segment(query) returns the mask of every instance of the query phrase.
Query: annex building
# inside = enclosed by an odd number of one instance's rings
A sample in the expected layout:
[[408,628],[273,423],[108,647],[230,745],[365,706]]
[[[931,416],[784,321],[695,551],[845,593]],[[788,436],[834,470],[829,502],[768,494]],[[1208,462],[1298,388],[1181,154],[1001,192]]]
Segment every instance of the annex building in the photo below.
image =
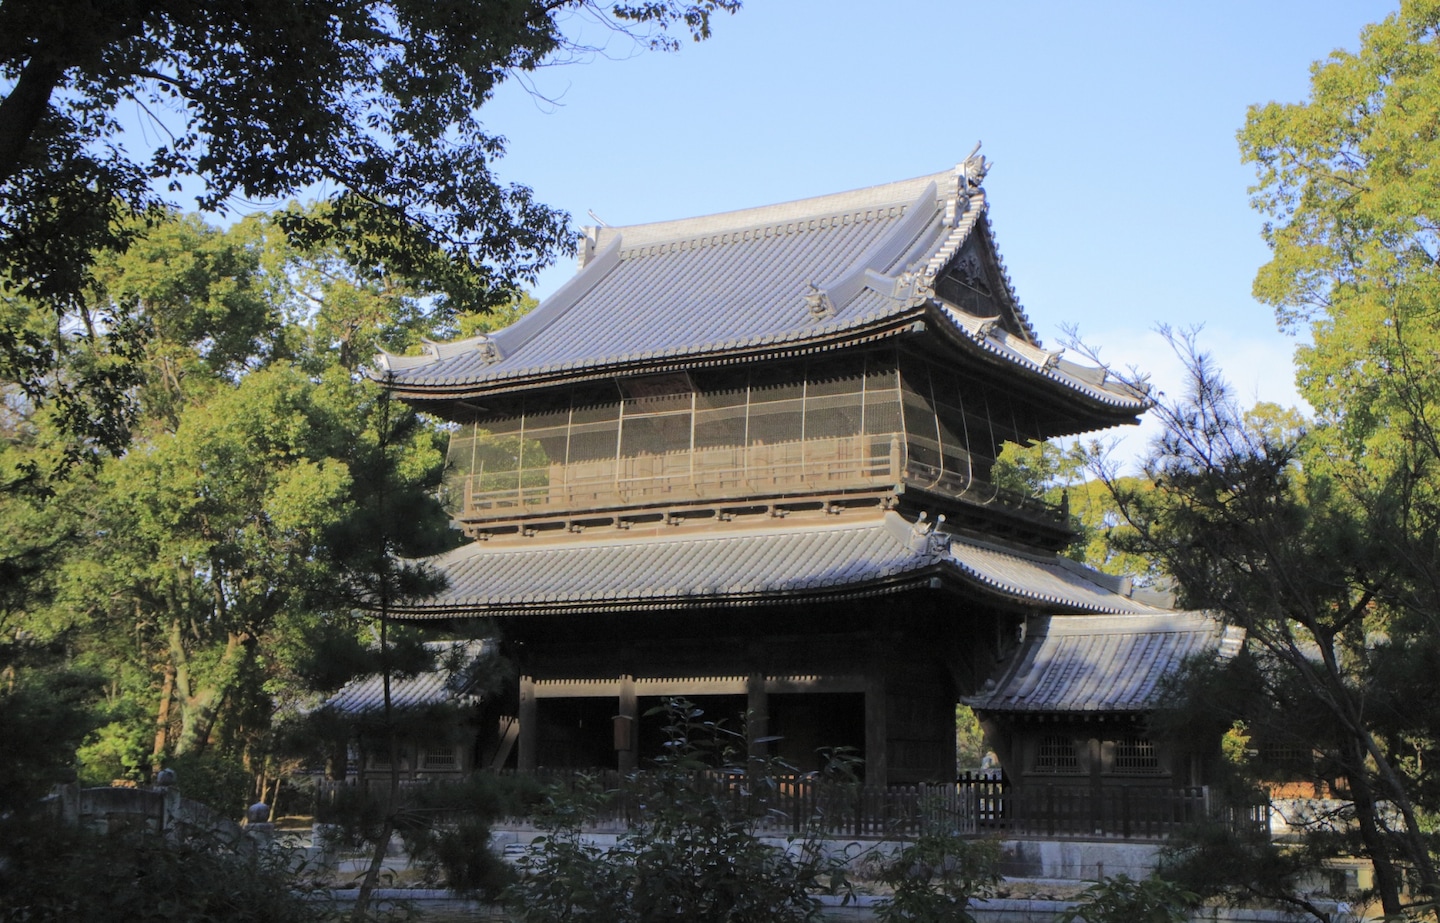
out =
[[[1090,665],[1114,678],[1128,668],[1118,649],[1146,651],[1145,671],[1170,669],[1180,653],[1220,644],[1218,628],[1177,617],[1134,594],[1128,584],[1057,555],[1071,537],[1066,511],[995,487],[990,472],[1001,447],[1136,422],[1147,396],[1041,345],[1021,308],[992,239],[984,190],[985,160],[976,156],[948,171],[865,189],[693,219],[585,230],[577,275],[530,314],[496,333],[430,346],[424,356],[383,356],[380,374],[398,398],[455,424],[446,488],[455,521],[474,541],[431,562],[449,579],[441,594],[399,607],[396,617],[439,624],[491,618],[519,676],[470,758],[476,766],[631,768],[660,749],[659,719],[645,714],[662,696],[687,696],[718,718],[751,714],[750,733],[804,769],[816,767],[822,747],[855,747],[869,783],[953,780],[956,702],[971,696],[998,735],[1038,728],[1031,741],[1000,745],[1012,772],[1101,771],[1105,732],[1073,709],[1095,708],[1047,684],[1029,708],[1025,679],[1091,649],[1072,643],[1057,655],[1063,626],[1094,625],[1111,655]],[[1184,785],[1182,765],[1145,755],[1145,773]]]

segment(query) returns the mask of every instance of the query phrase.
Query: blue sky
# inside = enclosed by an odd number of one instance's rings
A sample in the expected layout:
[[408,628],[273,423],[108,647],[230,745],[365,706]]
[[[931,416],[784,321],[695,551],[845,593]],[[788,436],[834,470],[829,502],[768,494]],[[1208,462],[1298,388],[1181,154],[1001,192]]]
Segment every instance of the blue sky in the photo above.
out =
[[[533,187],[542,201],[570,211],[577,225],[589,224],[588,209],[613,226],[698,215],[855,188],[943,170],[964,158],[978,140],[993,164],[986,185],[998,244],[1026,309],[1046,345],[1056,345],[1068,323],[1111,364],[1147,370],[1159,388],[1173,391],[1183,379],[1154,327],[1204,325],[1201,344],[1216,356],[1243,399],[1297,404],[1290,361],[1296,341],[1277,332],[1272,313],[1249,295],[1255,270],[1267,257],[1259,217],[1247,204],[1254,169],[1240,162],[1235,137],[1250,104],[1305,99],[1311,64],[1337,48],[1357,50],[1361,29],[1396,9],[1394,0],[1215,0],[1207,3],[902,0],[882,4],[835,0],[750,0],[738,14],[718,20],[712,40],[669,54],[637,53],[622,41],[582,63],[546,68],[524,83],[508,85],[484,111],[485,123],[510,141],[500,174]],[[568,261],[541,277],[536,294],[552,293],[573,271]],[[1121,453],[1138,452],[1144,435],[1128,437]]]

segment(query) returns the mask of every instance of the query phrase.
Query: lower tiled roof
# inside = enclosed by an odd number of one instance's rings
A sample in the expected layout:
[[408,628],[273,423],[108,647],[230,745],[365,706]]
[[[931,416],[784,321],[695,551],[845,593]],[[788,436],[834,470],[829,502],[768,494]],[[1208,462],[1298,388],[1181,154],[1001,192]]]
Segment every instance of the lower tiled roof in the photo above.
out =
[[1004,550],[914,524],[893,512],[859,518],[839,517],[808,521],[776,520],[763,525],[715,524],[708,528],[657,526],[646,532],[610,532],[605,535],[474,543],[428,561],[449,583],[438,595],[397,607],[400,617],[492,616],[746,605],[895,592],[935,580],[962,585],[1007,602],[1054,611],[1158,612],[1126,595],[1114,579],[1066,561]]
[[1243,641],[1243,633],[1201,612],[1155,612],[1150,614],[1040,616],[1030,620],[1022,647],[994,685],[966,702],[979,711],[1019,713],[1129,713],[1147,711],[1158,704],[1163,678],[1177,671],[1187,659],[1199,656],[1234,657]]

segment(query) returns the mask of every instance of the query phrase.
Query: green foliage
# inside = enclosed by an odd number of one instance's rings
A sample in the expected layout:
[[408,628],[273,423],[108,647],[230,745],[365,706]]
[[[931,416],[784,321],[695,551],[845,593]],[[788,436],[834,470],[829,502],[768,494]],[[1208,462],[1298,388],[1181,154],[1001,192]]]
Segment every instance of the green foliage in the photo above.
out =
[[[1294,776],[1340,788],[1349,802],[1338,839],[1322,824],[1315,835],[1343,855],[1358,851],[1375,863],[1377,891],[1387,914],[1401,910],[1401,866],[1414,869],[1421,893],[1436,889],[1434,841],[1423,824],[1438,791],[1431,758],[1440,752],[1440,715],[1431,671],[1440,660],[1434,629],[1440,559],[1433,527],[1440,507],[1431,505],[1429,476],[1422,466],[1376,475],[1365,455],[1349,455],[1330,427],[1307,429],[1271,412],[1241,414],[1214,368],[1189,337],[1174,340],[1190,367],[1193,385],[1184,399],[1160,402],[1154,412],[1166,426],[1146,463],[1147,490],[1111,486],[1133,530],[1134,549],[1154,555],[1180,584],[1182,606],[1213,612],[1246,632],[1251,658],[1232,664],[1229,682],[1199,684],[1176,730],[1191,735],[1208,724],[1216,740],[1238,720],[1245,721],[1261,758],[1246,768],[1274,782]],[[1288,767],[1266,754],[1287,751],[1305,756],[1304,765]]]
[[222,816],[235,820],[242,819],[245,810],[253,800],[252,776],[237,755],[221,752],[176,755],[165,761],[165,767],[176,771],[177,786],[185,798],[205,804]]
[[[332,192],[322,208],[290,210],[280,223],[298,245],[338,252],[347,264],[405,277],[466,311],[501,305],[571,244],[567,214],[539,204],[526,186],[503,182],[492,172],[505,140],[485,129],[479,111],[505,77],[584,54],[563,31],[566,23],[593,13],[643,46],[675,48],[669,28],[706,38],[713,14],[738,9],[738,0],[671,0],[607,6],[587,0],[451,3],[422,0],[322,0],[297,6],[288,0],[219,0],[201,5],[128,4],[98,16],[89,0],[61,0],[51,4],[7,3],[0,13],[0,305],[24,305],[17,325],[0,320],[0,379],[52,408],[66,433],[118,453],[135,418],[134,371],[146,327],[128,299],[112,301],[91,286],[107,255],[121,255],[154,224],[165,222],[165,194],[190,186],[201,209],[223,213],[242,201],[281,201],[322,184]],[[124,131],[119,113],[143,113],[143,129]],[[192,321],[229,299],[203,296]],[[218,359],[236,344],[216,341]]]
[[954,831],[937,826],[927,830],[893,856],[881,869],[880,880],[892,889],[892,895],[878,903],[877,918],[885,923],[974,923],[975,918],[969,909],[973,900],[992,896],[999,881],[998,866],[1000,854],[998,841],[967,839]]
[[[997,486],[1068,509],[1074,540],[1064,552],[1067,556],[1107,573],[1131,577],[1146,584],[1155,582],[1159,574],[1151,560],[1126,550],[1125,542],[1129,529],[1105,481],[1092,475],[1103,449],[1097,442],[1087,445],[1077,442],[1064,446],[1044,441],[1027,446],[1006,442],[992,470],[991,479]],[[1126,484],[1139,484],[1133,479],[1128,479]]]
[[1432,309],[1440,295],[1439,240],[1436,231],[1440,200],[1429,177],[1440,163],[1440,138],[1434,130],[1435,96],[1440,87],[1440,5],[1430,0],[1405,0],[1397,12],[1364,30],[1358,53],[1337,50],[1313,68],[1308,101],[1252,107],[1240,136],[1242,154],[1257,167],[1254,205],[1268,217],[1265,234],[1273,255],[1254,280],[1256,297],[1274,307],[1282,327],[1308,328],[1314,344],[1298,351],[1301,393],[1354,444],[1367,446],[1367,463],[1399,462],[1407,453],[1398,423],[1418,423],[1430,432],[1438,395],[1431,357],[1437,338]]
[[[793,840],[785,850],[763,844],[754,831],[754,817],[744,805],[763,805],[763,793],[790,769],[770,760],[743,757],[744,735],[704,718],[700,710],[682,699],[668,703],[667,750],[646,780],[641,818],[607,851],[590,844],[580,835],[580,826],[605,795],[592,789],[575,798],[553,795],[544,814],[549,831],[520,863],[520,879],[508,892],[511,910],[527,923],[557,923],[561,921],[727,921],[733,923],[818,920],[816,889],[841,887],[844,882],[839,866],[824,857],[811,840]],[[731,797],[730,785],[746,798]]]
[[10,826],[0,852],[0,921],[7,923],[185,923],[202,920],[218,923],[313,923],[319,918],[315,908],[294,893],[285,867],[290,858],[282,851],[255,851],[211,837],[170,838],[138,833],[95,835],[55,824]]
[[1190,905],[1199,899],[1218,898],[1232,904],[1257,901],[1276,902],[1307,910],[1314,909],[1300,894],[1299,884],[1308,876],[1323,872],[1322,860],[1329,851],[1316,843],[1300,848],[1278,844],[1263,836],[1237,837],[1230,825],[1207,823],[1190,827],[1166,844],[1160,858],[1158,874],[1173,887],[1190,894]]
[[374,844],[384,829],[387,812],[393,816],[391,827],[403,839],[408,857],[425,871],[428,880],[444,883],[451,890],[495,900],[513,879],[510,868],[492,850],[490,828],[497,818],[526,816],[541,802],[545,793],[543,784],[529,776],[517,777],[477,773],[457,782],[416,788],[403,792],[393,811],[384,793],[358,787],[342,787],[331,798],[316,805],[315,821],[335,826],[345,841],[353,845]]
[[956,705],[956,765],[962,770],[979,768],[987,752],[983,731],[975,713],[970,707],[963,705]]
[[1184,923],[1189,917],[1189,913],[1199,902],[1199,896],[1170,881],[1154,876],[1141,880],[1135,880],[1121,874],[1093,884],[1082,893],[1078,903],[1060,916],[1060,923],[1164,923]]
[[469,814],[443,826],[427,824],[416,831],[418,836],[407,838],[407,850],[413,861],[418,861],[426,869],[428,877],[434,880],[443,880],[447,888],[458,893],[479,896],[489,900],[495,899],[511,884],[514,874],[510,866],[498,857],[492,848],[490,825],[488,819]]
[[132,720],[126,721],[112,721],[94,730],[75,753],[79,783],[85,787],[106,786],[117,780],[142,781],[149,773],[150,740],[146,736],[143,720]]
[[5,740],[5,756],[0,761],[0,819],[13,812],[22,814],[32,810],[55,783],[73,780],[75,751],[94,724],[92,705],[99,690],[95,676],[62,670],[23,673],[19,680],[0,688],[0,740]]

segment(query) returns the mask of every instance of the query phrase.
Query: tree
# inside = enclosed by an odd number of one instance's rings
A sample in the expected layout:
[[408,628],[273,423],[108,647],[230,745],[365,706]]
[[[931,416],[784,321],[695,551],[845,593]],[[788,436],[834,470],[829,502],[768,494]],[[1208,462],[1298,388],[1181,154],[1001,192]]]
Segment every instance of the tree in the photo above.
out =
[[1128,529],[1104,481],[1093,476],[1094,463],[1103,457],[1105,449],[1101,443],[1039,441],[1027,446],[1010,443],[1004,445],[992,472],[992,481],[998,486],[1026,496],[1036,497],[1067,512],[1075,538],[1062,553],[1073,559],[1107,573],[1134,578],[1140,583],[1153,584],[1159,577],[1148,558],[1124,553],[1116,539]]
[[[1258,168],[1254,205],[1267,216],[1265,235],[1273,256],[1256,277],[1255,295],[1274,307],[1282,327],[1308,327],[1313,343],[1298,350],[1298,383],[1318,415],[1303,456],[1309,521],[1325,519],[1340,571],[1326,576],[1334,609],[1329,615],[1337,660],[1317,675],[1347,679],[1331,697],[1334,715],[1366,760],[1386,797],[1396,797],[1404,819],[1396,845],[1420,874],[1428,899],[1437,899],[1433,861],[1421,836],[1440,804],[1440,785],[1431,768],[1439,752],[1440,718],[1427,676],[1435,669],[1440,587],[1440,380],[1434,364],[1440,341],[1434,306],[1440,302],[1440,133],[1440,4],[1432,0],[1404,0],[1398,12],[1365,30],[1358,53],[1338,51],[1314,67],[1308,101],[1252,107],[1240,136],[1242,155]],[[1315,487],[1325,484],[1324,505],[1316,506]]]
[[[698,40],[710,35],[711,14],[736,10],[739,0],[646,0],[605,5],[586,0],[434,2],[430,0],[278,0],[156,4],[123,0],[4,1],[0,13],[0,299],[44,306],[54,321],[75,326],[74,337],[121,361],[128,314],[97,312],[88,287],[96,259],[126,250],[164,210],[160,186],[176,193],[187,179],[199,183],[199,206],[223,214],[237,200],[283,200],[321,185],[333,191],[323,212],[296,211],[284,216],[290,233],[343,247],[354,266],[379,267],[420,280],[464,310],[508,302],[514,289],[569,246],[566,215],[536,202],[528,187],[503,183],[492,170],[505,141],[484,128],[478,112],[505,77],[584,51],[564,29],[586,15],[640,43],[674,48],[669,29],[682,29]],[[52,397],[57,356],[0,324],[0,351],[7,376],[33,399]],[[131,411],[121,381],[93,396],[91,413],[70,420],[79,435],[117,450]],[[122,131],[122,112],[144,112],[146,132]]]
[[1151,490],[1127,488],[1107,472],[1117,502],[1133,528],[1131,550],[1153,555],[1180,585],[1182,606],[1208,610],[1244,629],[1258,670],[1243,711],[1219,716],[1221,723],[1278,714],[1291,738],[1271,741],[1322,755],[1308,770],[1315,780],[1328,781],[1350,805],[1338,823],[1354,840],[1331,842],[1330,849],[1357,848],[1375,864],[1375,889],[1387,914],[1402,913],[1405,869],[1414,874],[1422,900],[1434,900],[1436,879],[1431,820],[1438,806],[1431,760],[1440,750],[1440,725],[1433,682],[1422,665],[1440,663],[1440,634],[1416,620],[1433,620],[1440,597],[1428,594],[1423,611],[1417,574],[1436,566],[1440,544],[1410,531],[1408,497],[1421,485],[1411,477],[1375,481],[1361,476],[1364,458],[1339,457],[1324,425],[1313,431],[1292,429],[1272,414],[1241,414],[1209,359],[1187,339],[1175,340],[1193,375],[1186,397],[1154,407],[1164,427],[1144,465]]
[[1337,51],[1314,67],[1308,102],[1253,107],[1240,134],[1241,154],[1258,168],[1254,206],[1268,218],[1264,233],[1273,255],[1254,280],[1256,297],[1275,308],[1280,325],[1294,331],[1307,324],[1314,344],[1298,351],[1299,381],[1305,398],[1374,472],[1417,464],[1416,453],[1436,456],[1435,415],[1440,404],[1440,382],[1433,373],[1433,351],[1440,342],[1434,311],[1440,298],[1440,186],[1433,177],[1440,168],[1440,33],[1440,4],[1430,0],[1405,0],[1399,12],[1365,30],[1359,54]]
[[[246,773],[262,778],[272,749],[271,718],[277,701],[291,704],[307,693],[302,639],[319,623],[343,623],[352,635],[364,629],[353,619],[355,542],[378,527],[368,509],[376,484],[367,463],[378,417],[388,415],[392,429],[388,489],[408,513],[385,528],[404,555],[438,550],[450,539],[442,510],[422,493],[434,487],[443,458],[443,433],[389,402],[383,390],[348,367],[329,318],[341,314],[351,346],[401,349],[435,328],[410,308],[424,297],[408,280],[347,267],[330,246],[299,248],[266,216],[250,218],[223,232],[190,217],[169,216],[126,252],[96,260],[94,297],[115,300],[151,330],[135,361],[136,445],[127,455],[0,494],[0,566],[20,577],[0,598],[0,667],[39,673],[68,664],[105,677],[105,696],[94,717],[99,727],[80,749],[82,779],[142,778],[157,765],[184,760],[187,791],[194,795],[198,773],[241,780],[223,808],[243,807]],[[52,444],[69,444],[43,406],[13,402],[12,437],[0,451],[6,470],[41,469]]]

